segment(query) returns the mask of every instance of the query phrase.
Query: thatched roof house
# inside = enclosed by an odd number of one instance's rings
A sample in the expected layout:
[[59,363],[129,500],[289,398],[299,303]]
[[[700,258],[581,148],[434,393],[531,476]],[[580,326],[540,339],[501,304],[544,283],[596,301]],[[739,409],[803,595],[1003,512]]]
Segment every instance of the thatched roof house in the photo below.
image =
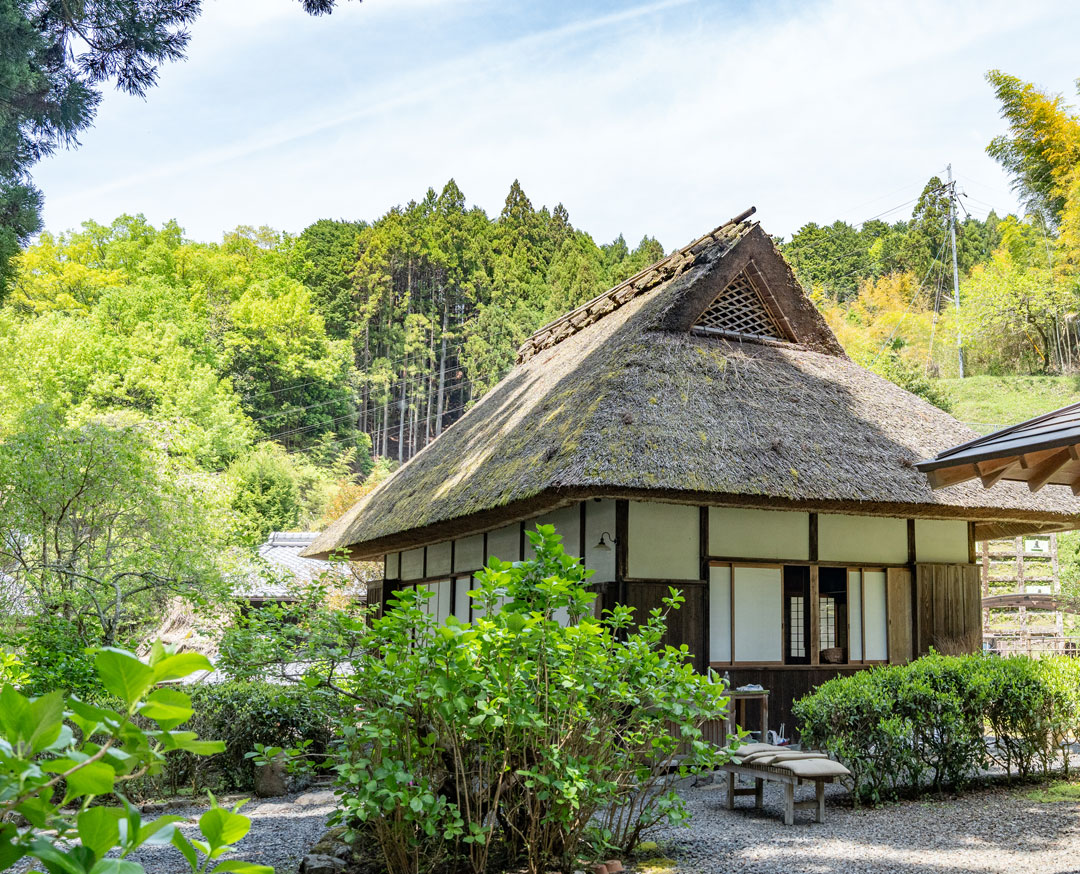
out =
[[[752,209],[544,328],[522,345],[517,366],[454,425],[326,530],[307,553],[318,556],[343,547],[354,558],[385,557],[387,590],[407,585],[433,588],[432,611],[468,614],[468,577],[490,553],[509,560],[527,555],[523,526],[540,519],[557,523],[569,550],[581,555],[606,587],[604,597],[647,609],[675,580],[691,594],[672,638],[689,644],[701,664],[741,668],[734,676],[777,686],[780,666],[858,665],[907,659],[937,640],[967,638],[979,620],[973,541],[1007,531],[1070,528],[1080,505],[1068,493],[1031,495],[1023,484],[1008,483],[991,492],[972,482],[934,492],[914,463],[977,435],[947,414],[850,361],[767,234],[749,219]],[[842,667],[802,672],[802,687]]]

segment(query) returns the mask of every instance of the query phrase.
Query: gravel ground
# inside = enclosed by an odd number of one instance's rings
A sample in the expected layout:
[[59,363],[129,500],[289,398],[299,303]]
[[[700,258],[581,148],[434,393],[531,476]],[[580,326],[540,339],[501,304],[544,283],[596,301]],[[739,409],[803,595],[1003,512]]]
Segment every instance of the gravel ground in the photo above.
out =
[[[240,811],[252,819],[251,831],[237,846],[235,856],[246,861],[273,866],[278,874],[295,874],[300,860],[327,830],[326,819],[335,807],[335,797],[331,791],[322,789],[266,800],[251,799]],[[148,874],[189,874],[186,862],[172,846],[160,847],[145,847],[131,854],[130,859],[142,863]],[[197,820],[207,806],[194,804],[186,807],[170,807],[164,813],[190,818],[190,825],[181,824],[182,830],[190,837],[198,837]],[[228,799],[221,799],[222,805],[236,803]],[[157,814],[147,814],[145,818],[150,819]]]
[[[766,784],[763,811],[752,809],[753,796],[737,798],[735,812],[725,809],[726,792],[720,783],[686,790],[682,793],[693,816],[688,828],[657,828],[645,837],[659,842],[662,854],[676,859],[678,874],[734,871],[761,874],[796,872],[859,874],[866,872],[898,872],[902,874],[938,874],[942,872],[1009,872],[1013,874],[1080,874],[1080,803],[1040,803],[1024,798],[1029,788],[988,788],[973,791],[953,800],[899,802],[875,809],[852,809],[849,794],[838,785],[828,785],[825,824],[812,823],[812,811],[796,811],[795,826],[787,827],[782,823],[783,791],[779,784]],[[811,786],[796,789],[796,800],[814,797]]]

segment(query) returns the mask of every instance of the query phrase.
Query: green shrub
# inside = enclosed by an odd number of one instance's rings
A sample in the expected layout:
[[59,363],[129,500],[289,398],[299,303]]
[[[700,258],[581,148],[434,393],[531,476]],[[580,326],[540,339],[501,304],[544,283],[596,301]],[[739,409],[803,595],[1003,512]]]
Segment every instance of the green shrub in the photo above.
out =
[[33,618],[24,632],[15,642],[26,672],[26,677],[20,685],[22,691],[31,695],[39,695],[56,690],[85,697],[100,697],[103,693],[92,659],[88,658],[86,646],[74,625],[59,617],[41,615]]
[[903,788],[939,790],[945,786],[961,787],[989,763],[996,763],[1010,774],[1048,773],[1058,762],[1067,744],[1080,733],[1080,668],[1075,659],[1057,658],[1034,660],[1025,657],[945,656],[933,652],[907,665],[883,666],[832,679],[795,703],[794,711],[804,744],[829,750],[852,770],[857,797],[876,802],[895,795]]
[[[331,687],[356,706],[360,718],[343,728],[348,748],[338,768],[339,820],[357,834],[374,835],[390,874],[428,871],[442,863],[479,874],[495,863],[511,868],[524,863],[533,874],[555,868],[574,871],[583,855],[597,859],[635,845],[643,828],[661,821],[681,821],[687,815],[671,783],[677,776],[712,769],[721,753],[702,741],[701,722],[721,716],[727,703],[722,686],[695,672],[688,649],[663,646],[667,611],[678,607],[683,597],[673,589],[666,607],[636,618],[623,606],[597,620],[581,561],[566,555],[552,526],[542,526],[529,535],[537,558],[508,565],[495,559],[480,575],[472,599],[483,615],[466,625],[452,618],[439,625],[424,608],[425,591],[399,593],[384,617],[367,620],[342,614],[313,626],[308,641],[325,640],[324,674],[313,667],[305,681]],[[675,751],[686,754],[674,771],[668,771]],[[350,671],[339,671],[343,653],[350,653]]]
[[194,685],[185,690],[191,697],[194,714],[184,727],[223,741],[224,751],[209,757],[181,753],[170,758],[161,774],[153,783],[142,787],[144,793],[176,793],[182,789],[224,791],[251,791],[254,785],[254,762],[245,756],[260,744],[267,746],[298,746],[310,740],[307,751],[312,754],[326,753],[330,745],[334,729],[333,700],[324,692],[310,690],[302,686],[284,686],[258,681],[232,681],[227,683]]
[[0,690],[0,870],[7,870],[27,856],[54,874],[143,874],[142,865],[123,858],[142,845],[172,845],[193,874],[273,874],[272,868],[233,859],[219,861],[250,829],[250,821],[233,809],[220,808],[214,800],[198,822],[202,840],[192,840],[175,827],[180,816],[163,816],[146,823],[139,809],[127,800],[123,790],[142,774],[156,774],[179,750],[200,756],[220,750],[220,742],[199,740],[195,732],[177,729],[193,714],[189,697],[174,687],[160,685],[211,667],[204,655],[171,653],[157,642],[145,663],[129,652],[111,648],[99,649],[89,661],[100,684],[118,701],[116,709],[92,705],[56,690],[35,697],[25,696],[6,683]]

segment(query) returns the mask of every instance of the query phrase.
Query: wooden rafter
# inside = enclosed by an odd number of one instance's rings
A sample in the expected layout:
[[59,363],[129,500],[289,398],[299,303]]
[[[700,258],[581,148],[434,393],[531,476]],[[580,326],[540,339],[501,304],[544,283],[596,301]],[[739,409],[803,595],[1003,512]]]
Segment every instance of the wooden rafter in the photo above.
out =
[[1014,458],[1012,459],[996,460],[992,462],[981,462],[976,464],[982,484],[985,488],[989,488],[1014,471],[1020,459]]
[[1028,480],[1029,489],[1033,492],[1037,492],[1050,480],[1059,469],[1071,460],[1070,449],[1066,447],[1054,453],[1036,465],[1030,468],[1031,474]]

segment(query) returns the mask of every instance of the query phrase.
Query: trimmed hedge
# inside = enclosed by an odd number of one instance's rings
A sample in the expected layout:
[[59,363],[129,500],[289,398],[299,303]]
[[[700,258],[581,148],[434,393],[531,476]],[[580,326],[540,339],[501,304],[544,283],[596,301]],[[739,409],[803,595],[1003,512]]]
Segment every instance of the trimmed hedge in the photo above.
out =
[[1025,777],[1036,773],[1047,774],[1062,760],[1061,752],[1073,739],[1080,739],[1080,661],[1061,657],[1035,660],[1026,657],[944,656],[934,652],[907,665],[883,666],[832,679],[795,703],[794,712],[804,745],[830,751],[852,771],[856,796],[874,802],[897,795],[900,789],[961,788],[982,769],[992,764]]

